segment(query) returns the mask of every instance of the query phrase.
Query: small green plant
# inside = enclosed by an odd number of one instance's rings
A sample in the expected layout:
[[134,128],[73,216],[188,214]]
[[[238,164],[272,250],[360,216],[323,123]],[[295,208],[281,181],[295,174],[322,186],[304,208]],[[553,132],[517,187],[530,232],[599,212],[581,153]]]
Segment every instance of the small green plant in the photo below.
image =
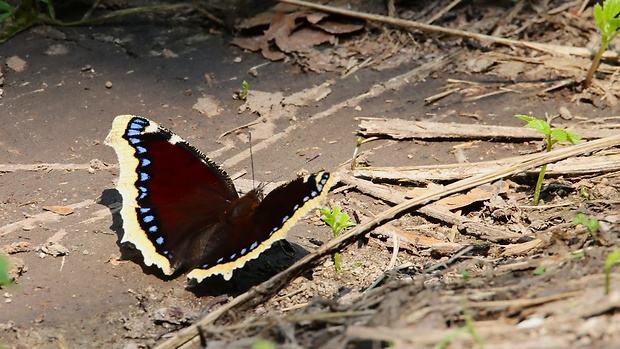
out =
[[471,279],[471,275],[469,274],[467,270],[462,270],[463,282],[463,284],[466,284],[469,279]]
[[266,340],[259,340],[252,345],[252,349],[275,349],[278,347],[273,342]]
[[591,197],[587,190],[586,189],[586,188],[582,186],[579,191],[582,196],[586,199],[590,199]]
[[585,79],[583,85],[585,88],[589,87],[593,78],[595,70],[596,70],[603,54],[611,42],[620,32],[620,18],[617,17],[620,12],[620,0],[604,0],[602,7],[599,3],[595,4],[593,13],[595,18],[596,26],[600,29],[602,36],[600,45],[598,50],[593,58],[592,63],[588,71]]
[[534,275],[541,275],[545,273],[547,265],[539,265],[533,272]]
[[245,79],[242,83],[242,90],[239,96],[240,99],[245,101],[247,98],[249,89],[249,85]]
[[[522,115],[515,115],[519,118],[527,122],[527,123],[524,127],[533,129],[545,137],[546,147],[547,152],[551,151],[553,145],[559,142],[568,142],[572,144],[577,144],[581,139],[580,135],[561,129],[553,128],[545,121],[530,116]],[[540,193],[547,165],[543,165],[539,174],[534,194],[533,205],[538,205],[540,197]]]
[[599,222],[597,219],[593,218],[588,218],[582,213],[578,213],[572,221],[573,226],[574,225],[580,225],[578,224],[584,225],[587,229],[590,235],[594,237],[597,236],[598,230]]
[[[328,207],[318,208],[322,215],[321,220],[325,222],[332,229],[334,238],[338,237],[342,231],[346,228],[356,225],[350,221],[350,217],[345,213],[341,213],[339,206],[334,206],[331,211]],[[335,253],[333,257],[336,271],[341,271],[340,258],[339,253]]]
[[9,285],[13,283],[13,281],[9,274],[9,271],[10,267],[8,259],[1,255],[0,256],[0,287],[5,285]]
[[605,274],[605,295],[609,294],[610,288],[610,275],[612,267],[620,260],[620,250],[617,249],[619,248],[615,248],[606,258],[604,270]]

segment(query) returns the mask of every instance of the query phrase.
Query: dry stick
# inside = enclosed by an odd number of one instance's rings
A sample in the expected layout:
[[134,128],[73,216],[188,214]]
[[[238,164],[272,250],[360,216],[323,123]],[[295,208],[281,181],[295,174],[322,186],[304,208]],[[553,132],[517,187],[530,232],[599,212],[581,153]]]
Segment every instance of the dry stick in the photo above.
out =
[[[523,127],[518,127],[454,123],[445,123],[396,119],[360,117],[359,134],[367,137],[374,136],[380,137],[387,136],[396,139],[424,139],[455,138],[471,140],[507,139],[515,141],[530,140],[541,140],[541,135],[535,130]],[[617,134],[618,130],[608,129],[582,128],[577,131],[580,136],[586,139],[600,138]]]
[[459,4],[462,0],[455,0],[447,6],[443,8],[443,9],[439,11],[430,19],[426,21],[426,24],[430,24],[434,22],[448,12],[454,7]]
[[[41,171],[62,170],[66,170],[70,171],[75,170],[86,170],[93,169],[93,165],[89,164],[72,164],[50,163],[41,163],[37,164],[0,164],[0,173],[6,172],[25,171]],[[104,165],[105,169],[114,168],[118,168],[118,165]]]
[[[372,21],[376,21],[404,28],[411,28],[431,32],[449,35],[470,38],[482,42],[488,42],[524,48],[528,48],[544,52],[559,54],[574,55],[590,58],[594,56],[594,51],[586,48],[565,46],[524,41],[503,38],[460,30],[445,28],[438,26],[380,15],[365,13],[312,3],[306,1],[292,0],[278,0],[281,2],[292,4],[330,13]],[[605,51],[603,58],[611,60],[616,60],[620,59],[620,54],[613,51]]]
[[[532,157],[537,154],[528,154],[530,155],[519,156],[491,161],[438,165],[431,165],[396,167],[365,167],[356,169],[355,176],[359,178],[368,178],[374,180],[416,181],[420,182],[432,180],[448,181],[466,178],[478,173],[499,169],[510,163],[521,162]],[[620,154],[610,154],[566,159],[553,164],[547,168],[546,175],[555,176],[578,176],[586,174],[593,174],[620,171]],[[529,175],[538,175],[538,171],[534,169],[523,173]]]
[[158,349],[176,348],[199,336],[199,328],[207,326],[235,307],[247,303],[251,305],[263,303],[297,276],[319,264],[323,258],[343,249],[371,230],[393,219],[397,216],[413,208],[455,193],[510,176],[528,169],[567,158],[615,146],[620,145],[620,135],[609,137],[543,153],[532,160],[507,166],[501,170],[477,175],[467,179],[456,182],[434,191],[429,192],[417,198],[408,200],[381,213],[371,220],[360,225],[323,245],[314,252],[304,257],[285,270],[279,273],[265,282],[234,298],[231,302],[212,312],[196,323],[178,332],[176,336],[159,345]]

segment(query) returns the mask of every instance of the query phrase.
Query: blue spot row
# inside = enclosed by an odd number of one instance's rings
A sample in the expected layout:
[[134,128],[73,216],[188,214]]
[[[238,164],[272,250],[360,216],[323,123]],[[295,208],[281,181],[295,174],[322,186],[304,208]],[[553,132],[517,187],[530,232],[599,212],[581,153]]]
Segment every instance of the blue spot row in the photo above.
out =
[[[147,148],[142,145],[138,145],[143,142],[142,133],[150,124],[148,120],[136,117],[131,119],[125,132],[125,137],[129,143],[136,151],[135,155],[138,160],[138,166],[136,170],[137,177],[136,186],[138,190],[138,195],[137,200],[139,205],[149,196],[148,183],[152,178],[149,169],[152,162],[147,156],[148,152]],[[156,213],[154,209],[149,207],[139,207],[137,211],[138,219],[143,230],[148,234],[149,240],[153,242],[158,250],[165,242],[165,238],[159,233],[160,229],[156,217]],[[161,253],[168,258],[172,258],[172,254],[168,251],[164,251]]]

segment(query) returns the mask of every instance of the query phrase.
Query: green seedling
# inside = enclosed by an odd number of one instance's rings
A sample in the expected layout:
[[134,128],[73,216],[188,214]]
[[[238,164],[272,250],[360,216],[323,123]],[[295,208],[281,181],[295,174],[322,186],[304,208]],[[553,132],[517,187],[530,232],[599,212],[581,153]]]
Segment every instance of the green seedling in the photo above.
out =
[[605,263],[604,271],[605,273],[605,295],[609,294],[610,288],[610,275],[612,267],[620,260],[620,251],[616,247],[607,257]]
[[6,20],[14,15],[16,8],[3,1],[0,1],[0,24],[4,22]]
[[9,285],[13,283],[13,281],[9,274],[9,271],[10,267],[8,259],[1,255],[0,256],[0,287],[4,286],[5,285]]
[[583,84],[585,88],[589,87],[593,78],[595,70],[596,70],[603,54],[611,42],[620,32],[620,18],[617,17],[620,12],[620,0],[604,0],[602,7],[600,3],[595,4],[593,13],[595,18],[596,26],[600,29],[602,37],[599,48],[594,57]]
[[252,345],[252,349],[276,349],[277,346],[272,342],[267,340],[259,340]]
[[533,272],[534,275],[541,275],[545,273],[546,269],[546,265],[539,265]]
[[467,282],[471,277],[471,276],[468,272],[467,270],[462,270],[463,282],[465,285]]
[[245,101],[247,98],[249,89],[249,85],[245,79],[242,83],[242,90],[239,96],[240,99]]
[[[533,129],[545,137],[546,149],[547,153],[551,151],[553,145],[559,142],[568,142],[572,144],[577,144],[581,139],[580,135],[561,129],[553,128],[545,121],[530,116],[522,115],[515,115],[519,118],[527,122],[527,123],[524,127]],[[547,165],[543,165],[539,174],[534,194],[533,205],[538,205],[539,201],[542,184],[544,178]]]
[[[339,206],[334,206],[331,211],[328,207],[322,208],[318,208],[322,215],[321,220],[325,222],[332,229],[334,238],[337,238],[344,229],[356,225],[350,221],[350,217],[345,213],[341,213]],[[336,271],[341,271],[340,257],[339,253],[335,253],[333,257]]]
[[586,188],[582,186],[579,191],[582,196],[586,199],[590,199],[591,197],[589,193],[587,192]]
[[573,226],[574,225],[580,225],[578,224],[584,225],[587,229],[590,235],[594,237],[597,236],[598,230],[599,222],[597,219],[593,218],[588,218],[582,213],[578,213],[572,221]]

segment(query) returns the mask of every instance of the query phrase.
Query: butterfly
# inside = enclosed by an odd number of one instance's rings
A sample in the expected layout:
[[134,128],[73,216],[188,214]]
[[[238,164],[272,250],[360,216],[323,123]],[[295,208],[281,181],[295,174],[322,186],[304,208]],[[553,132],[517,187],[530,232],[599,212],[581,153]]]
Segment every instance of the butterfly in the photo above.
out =
[[120,243],[130,242],[141,252],[145,265],[159,267],[165,275],[171,275],[181,270],[190,270],[188,277],[199,282],[213,275],[221,275],[229,281],[235,269],[240,268],[248,261],[256,258],[276,241],[284,238],[292,226],[309,211],[322,205],[335,179],[327,172],[320,172],[295,179],[275,189],[263,198],[260,189],[255,189],[240,197],[231,179],[223,169],[190,144],[169,130],[146,118],[130,115],[116,116],[111,130],[106,139],[106,144],[114,148],[120,162],[120,172],[117,188],[123,199],[121,211],[124,233]]

